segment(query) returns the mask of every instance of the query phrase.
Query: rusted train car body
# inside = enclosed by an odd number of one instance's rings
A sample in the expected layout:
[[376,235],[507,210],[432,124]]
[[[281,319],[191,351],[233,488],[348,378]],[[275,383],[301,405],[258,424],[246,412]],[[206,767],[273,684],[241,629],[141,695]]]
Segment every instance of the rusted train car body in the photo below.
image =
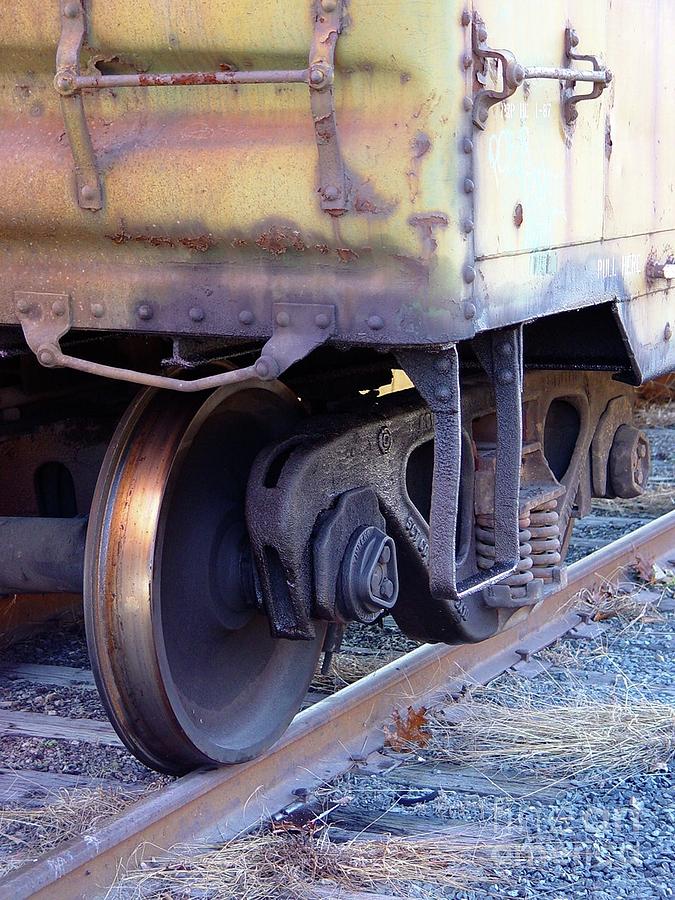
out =
[[[0,586],[4,592],[83,589],[91,654],[102,696],[123,739],[147,764],[170,771],[249,758],[275,739],[298,707],[321,651],[333,652],[347,623],[375,621],[389,609],[406,632],[423,640],[479,640],[518,621],[563,575],[571,524],[595,497],[639,493],[650,466],[647,440],[632,425],[629,386],[675,369],[673,116],[675,7],[664,0],[596,2],[447,2],[183,0],[139,5],[128,0],[21,0],[0,18],[0,242],[1,512]],[[403,369],[417,389],[380,397],[394,369]]]

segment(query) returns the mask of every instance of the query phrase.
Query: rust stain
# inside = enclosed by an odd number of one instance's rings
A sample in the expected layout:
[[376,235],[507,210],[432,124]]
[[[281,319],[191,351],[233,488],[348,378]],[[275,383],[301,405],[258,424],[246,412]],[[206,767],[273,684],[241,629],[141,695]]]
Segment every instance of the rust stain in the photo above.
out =
[[[139,86],[157,86],[214,85],[220,83],[216,73],[212,72],[202,72],[199,73],[145,74],[147,73],[139,73]],[[228,74],[226,70],[221,74]]]
[[359,258],[359,255],[354,251],[350,249],[346,248],[337,248],[336,252],[341,262],[345,262],[346,263]]
[[449,223],[448,217],[444,213],[435,212],[413,215],[408,220],[409,224],[418,230],[421,238],[423,253],[423,259],[427,260],[431,259],[437,248],[437,242],[434,236],[434,229],[441,227],[447,227]]
[[406,174],[408,179],[410,196],[410,202],[415,204],[419,191],[419,178],[421,166],[421,162],[430,151],[432,147],[432,143],[428,135],[422,131],[418,131],[413,138],[411,142],[411,147],[412,155],[410,168]]
[[307,248],[301,237],[300,232],[291,228],[283,226],[272,226],[257,237],[255,242],[258,247],[274,255],[281,255],[286,253],[290,249],[298,251],[305,251]]
[[211,235],[206,234],[174,238],[164,235],[132,234],[126,231],[123,221],[116,233],[104,235],[109,239],[120,246],[131,242],[144,243],[157,248],[162,247],[174,248],[178,246],[182,246],[194,252],[206,252],[214,246],[215,242]]

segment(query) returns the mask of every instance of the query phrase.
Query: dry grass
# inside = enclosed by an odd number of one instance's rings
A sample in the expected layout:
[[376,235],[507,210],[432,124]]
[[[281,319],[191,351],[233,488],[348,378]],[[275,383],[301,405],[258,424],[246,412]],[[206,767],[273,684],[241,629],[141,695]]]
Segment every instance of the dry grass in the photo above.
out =
[[139,799],[139,792],[131,793],[120,791],[96,788],[61,791],[48,804],[38,807],[9,806],[0,809],[0,843],[13,849],[12,856],[0,864],[0,875],[3,867],[13,868],[52,850],[62,843],[90,832],[106,820]]
[[469,844],[443,834],[413,838],[387,837],[381,840],[355,840],[344,843],[332,843],[328,832],[318,833],[274,831],[231,841],[218,848],[175,847],[169,854],[156,859],[135,860],[135,866],[120,876],[117,886],[137,897],[160,898],[170,897],[233,898],[240,900],[303,900],[330,895],[332,890],[385,892],[397,897],[408,897],[411,884],[427,884],[464,890],[498,879],[503,871],[524,864],[532,858],[532,853],[524,844],[511,844],[495,839],[478,839]]
[[589,602],[594,611],[593,616],[595,620],[601,621],[616,617],[621,619],[627,624],[647,624],[664,622],[665,618],[654,601],[652,593],[645,593],[638,587],[633,591],[621,591],[609,588],[594,593]]
[[675,706],[640,696],[622,699],[594,697],[592,693],[579,692],[579,685],[568,685],[573,701],[556,699],[545,702],[524,690],[518,695],[511,686],[502,684],[501,688],[488,688],[474,699],[463,704],[464,716],[458,724],[450,724],[441,713],[430,715],[428,722],[431,738],[424,753],[483,770],[517,770],[519,774],[593,781],[617,780],[662,768],[675,756]]
[[311,684],[314,689],[325,691],[334,691],[353,683],[368,675],[402,655],[401,653],[382,652],[375,654],[360,654],[338,653],[333,658],[330,671],[324,675],[318,671],[315,675]]

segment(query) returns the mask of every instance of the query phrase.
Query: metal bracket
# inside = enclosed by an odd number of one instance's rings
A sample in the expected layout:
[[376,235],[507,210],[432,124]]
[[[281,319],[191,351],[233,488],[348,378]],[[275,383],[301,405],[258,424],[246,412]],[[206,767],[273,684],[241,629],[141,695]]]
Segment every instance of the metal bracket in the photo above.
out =
[[495,562],[493,567],[457,582],[455,554],[461,462],[461,416],[458,354],[455,345],[444,351],[404,351],[397,354],[402,366],[434,414],[434,462],[430,528],[429,573],[431,594],[438,599],[451,599],[466,616],[465,601],[515,571],[519,562],[519,535],[518,510],[522,440],[522,328],[514,327],[480,336],[473,341],[474,348],[494,387],[497,424],[496,474],[494,492]]
[[75,163],[78,203],[84,209],[97,210],[102,208],[102,188],[81,95],[84,90],[109,89],[128,87],[152,87],[303,83],[308,85],[319,160],[319,191],[322,209],[334,217],[344,214],[348,208],[346,176],[338,140],[333,90],[335,49],[343,24],[343,0],[312,0],[314,12],[314,34],[307,68],[299,70],[282,70],[161,73],[139,73],[112,75],[82,75],[80,71],[80,52],[86,33],[86,13],[82,0],[60,0],[61,20],[61,35],[57,51],[54,87],[60,96],[66,130]]
[[57,72],[54,85],[61,96],[61,107],[66,131],[74,161],[77,197],[80,207],[94,211],[103,208],[102,188],[81,94],[75,87],[80,76],[80,54],[86,31],[86,13],[80,0],[60,0],[61,24],[61,35],[57,50],[56,60]]
[[[565,56],[568,61],[587,61],[592,63],[593,70],[584,70],[561,67],[537,67],[525,66],[519,63],[511,51],[493,49],[487,45],[488,32],[484,22],[475,13],[472,25],[472,54],[484,68],[492,59],[501,64],[502,88],[498,90],[482,87],[475,93],[472,114],[474,124],[481,129],[485,129],[491,107],[511,97],[525,80],[543,79],[556,80],[566,83],[562,93],[563,119],[570,126],[579,115],[575,105],[584,100],[597,99],[612,79],[612,72],[600,64],[595,56],[577,54],[573,52],[580,40],[573,28],[565,28]],[[576,81],[592,82],[594,87],[590,93],[578,95],[574,94]],[[478,84],[486,82],[487,71],[476,75]]]
[[14,297],[16,312],[27,343],[42,366],[49,368],[68,368],[90,374],[142,385],[187,393],[210,389],[255,378],[265,381],[275,379],[294,363],[304,358],[314,349],[327,341],[336,331],[335,307],[328,304],[313,304],[278,302],[273,305],[273,333],[262,349],[259,359],[250,366],[192,380],[186,380],[130,370],[98,363],[64,354],[60,346],[60,339],[72,328],[72,308],[70,295],[49,293],[16,292]]

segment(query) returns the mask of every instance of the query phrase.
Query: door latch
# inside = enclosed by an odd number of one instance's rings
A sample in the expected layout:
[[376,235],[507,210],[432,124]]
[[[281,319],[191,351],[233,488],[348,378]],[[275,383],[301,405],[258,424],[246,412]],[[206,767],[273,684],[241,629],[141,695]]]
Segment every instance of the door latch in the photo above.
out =
[[[600,63],[596,56],[575,53],[580,38],[572,27],[565,28],[565,58],[570,66],[573,61],[591,63],[593,69],[576,69],[569,67],[546,67],[526,66],[520,63],[511,51],[493,49],[487,45],[488,32],[484,23],[475,13],[472,25],[472,50],[474,58],[478,62],[476,79],[479,84],[486,84],[487,67],[492,59],[501,66],[502,90],[480,87],[474,96],[473,111],[473,122],[478,128],[485,129],[491,107],[511,97],[526,80],[542,79],[557,80],[564,83],[561,97],[563,117],[567,125],[572,125],[578,116],[577,103],[598,98],[612,79],[612,72]],[[576,94],[576,82],[589,82],[594,85],[590,92]]]

